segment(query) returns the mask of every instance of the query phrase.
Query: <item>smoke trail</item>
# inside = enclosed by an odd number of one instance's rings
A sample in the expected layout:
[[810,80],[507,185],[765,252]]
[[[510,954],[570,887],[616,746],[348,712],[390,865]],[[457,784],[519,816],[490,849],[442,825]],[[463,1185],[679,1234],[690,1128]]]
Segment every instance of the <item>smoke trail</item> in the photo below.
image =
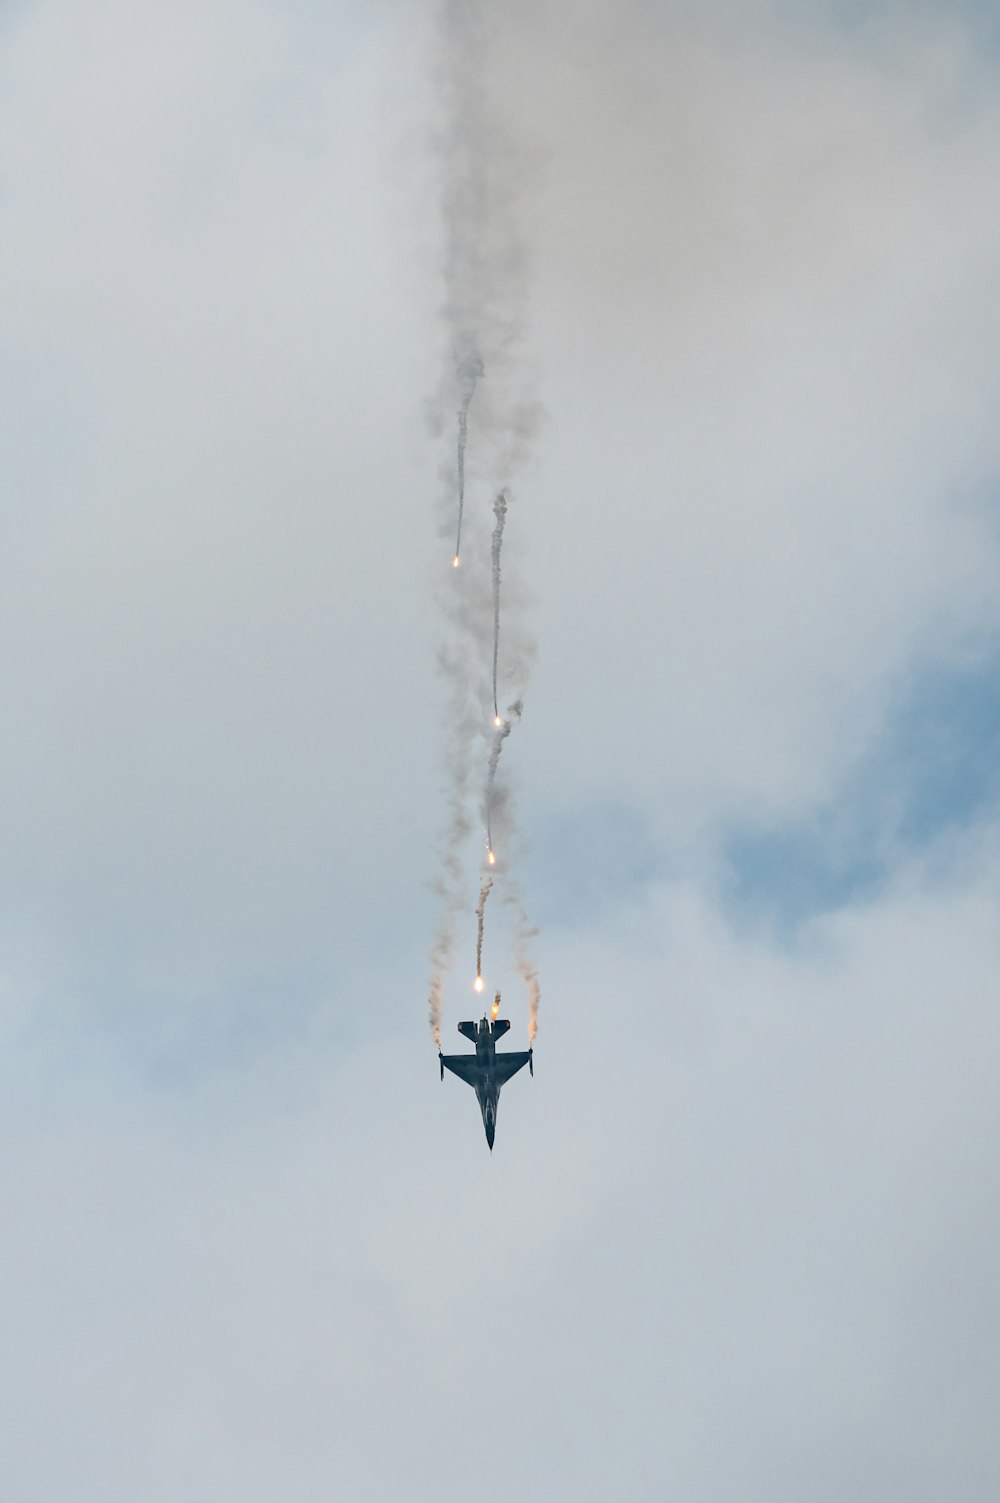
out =
[[454,640],[449,650],[439,653],[438,666],[447,685],[448,718],[451,729],[446,750],[448,812],[438,874],[432,885],[441,902],[441,914],[430,952],[429,1023],[436,1043],[440,1048],[440,1032],[445,978],[452,964],[456,945],[456,920],[465,903],[463,850],[474,825],[470,810],[473,781],[473,755],[476,729],[480,726],[482,713],[478,698],[474,693],[467,630],[456,607]]
[[517,700],[508,708],[506,717],[495,730],[488,761],[488,767],[484,801],[488,853],[494,855],[493,834],[493,816],[496,803],[496,780],[500,757],[504,742],[510,735],[514,724],[520,720],[523,710],[523,701]]
[[[482,0],[446,0],[440,11],[436,92],[444,107],[436,141],[441,167],[442,211],[445,235],[443,315],[450,345],[431,429],[439,428],[444,411],[457,412],[457,527],[454,514],[455,476],[448,476],[445,534],[455,529],[455,564],[462,546],[469,412],[483,368],[480,329],[485,327],[483,309],[492,280],[484,262],[488,209],[484,112],[485,18]],[[464,906],[464,849],[472,827],[473,758],[484,717],[479,656],[488,625],[477,616],[476,559],[470,569],[455,570],[445,604],[450,628],[448,646],[438,663],[445,681],[448,734],[445,749],[447,815],[438,876],[433,885],[442,905],[430,955],[429,1022],[439,1048],[445,980],[455,956],[457,919]],[[487,351],[493,351],[497,341],[487,339]]]
[[[447,816],[435,889],[441,901],[441,915],[431,949],[429,1007],[432,1036],[440,1043],[445,980],[455,957],[459,918],[468,905],[470,847],[478,792],[489,841],[477,908],[477,973],[481,964],[486,905],[496,875],[492,838],[511,834],[507,788],[497,774],[503,744],[519,717],[533,648],[517,609],[517,591],[504,590],[504,693],[515,701],[503,721],[498,707],[500,550],[511,482],[529,456],[541,409],[525,377],[526,263],[517,214],[521,188],[534,154],[518,149],[512,129],[516,124],[501,75],[507,64],[503,43],[504,12],[489,0],[439,0],[434,94],[441,110],[433,137],[440,169],[444,247],[441,309],[445,344],[441,382],[430,413],[433,434],[458,434],[442,473],[440,534],[455,541],[454,562],[442,600],[449,634],[442,660],[449,731],[445,749]],[[479,508],[465,512],[466,489],[493,497],[493,550],[487,544],[488,525]],[[480,756],[488,763],[483,790]],[[503,889],[513,878],[505,862]]]
[[460,893],[462,873],[458,851],[469,827],[464,810],[454,811],[447,835],[447,846],[442,865],[442,877],[436,887],[443,902],[442,917],[432,945],[430,957],[431,975],[429,990],[429,1024],[436,1044],[440,1049],[444,985],[445,977],[451,966],[455,948],[455,920],[460,904]]
[[[537,1035],[540,998],[540,987],[537,970],[533,961],[529,960],[525,954],[519,960],[516,954],[515,959],[519,972],[526,983],[528,990],[529,1011],[528,1034],[529,1045],[533,1045]],[[536,934],[538,929],[532,929],[531,933]]]
[[465,387],[458,415],[457,459],[458,495],[458,511],[454,561],[457,566],[461,553],[461,543],[464,506],[465,476],[465,460],[468,426],[468,414],[477,383],[484,373],[482,361],[477,355],[472,355],[460,363],[457,373]]
[[444,974],[446,968],[445,957],[441,956],[435,946],[432,950],[431,957],[432,975],[429,990],[428,1007],[429,1005],[428,1020],[434,1042],[439,1051],[441,1046],[441,1021],[443,1009],[443,996]]
[[[527,295],[526,258],[517,209],[525,178],[530,175],[537,153],[517,144],[512,128],[517,118],[510,109],[504,83],[491,69],[491,40],[500,39],[501,11],[491,0],[441,0],[435,64],[435,94],[441,108],[434,139],[441,170],[441,200],[444,234],[442,313],[448,346],[432,422],[436,434],[449,414],[458,412],[457,468],[460,520],[456,535],[462,541],[470,412],[474,396],[476,465],[502,487],[528,458],[540,418],[540,405],[526,381],[523,353]],[[449,523],[454,519],[454,477],[448,476]],[[480,393],[477,386],[488,368],[489,380]]]
[[443,904],[442,916],[432,945],[430,957],[431,971],[429,990],[429,1024],[436,1044],[440,1049],[444,985],[445,977],[451,966],[455,948],[455,920],[460,906],[462,871],[459,850],[469,832],[469,822],[462,802],[455,802],[446,837],[446,846],[442,861],[442,875],[436,887]]
[[529,1017],[528,1022],[528,1043],[532,1045],[537,1034],[540,997],[540,985],[537,966],[531,952],[531,946],[539,931],[528,918],[521,895],[515,885],[504,894],[504,903],[513,910],[515,917],[515,931],[513,943],[513,956],[516,970],[525,984],[528,994]]
[[484,875],[477,906],[475,910],[477,921],[476,962],[476,973],[477,979],[481,977],[482,971],[482,954],[484,931],[485,910],[487,901],[493,886],[493,875],[488,873]]
[[500,564],[502,540],[507,510],[507,501],[506,492],[500,491],[494,503],[494,511],[496,523],[492,537],[491,549],[494,621],[492,669],[493,708],[495,724],[499,719],[497,695],[498,659],[500,624]]

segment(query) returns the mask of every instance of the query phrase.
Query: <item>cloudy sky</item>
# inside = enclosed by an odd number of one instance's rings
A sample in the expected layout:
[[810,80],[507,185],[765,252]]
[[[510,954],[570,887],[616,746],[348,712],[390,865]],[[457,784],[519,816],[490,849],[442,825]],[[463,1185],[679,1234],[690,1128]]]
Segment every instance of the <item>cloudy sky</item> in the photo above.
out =
[[[448,639],[450,426],[428,423],[448,372],[441,91],[446,65],[435,6],[376,0],[10,0],[0,13],[0,1104],[4,1235],[0,1240],[0,1491],[9,1503],[517,1498],[762,1503],[992,1503],[1000,1489],[998,1058],[1000,1051],[1000,33],[989,5],[511,0],[483,6],[491,152],[525,297],[523,338],[508,354],[544,413],[515,479],[505,561],[510,607],[539,645],[522,723],[504,751],[542,987],[536,1075],[506,1088],[492,1157],[470,1092],[438,1074],[425,1016],[451,741],[438,652]],[[470,1012],[477,872],[471,861],[444,1031]],[[501,927],[487,932],[486,977],[504,992],[519,1047],[528,1013]],[[474,408],[470,420],[470,547],[492,521]]]

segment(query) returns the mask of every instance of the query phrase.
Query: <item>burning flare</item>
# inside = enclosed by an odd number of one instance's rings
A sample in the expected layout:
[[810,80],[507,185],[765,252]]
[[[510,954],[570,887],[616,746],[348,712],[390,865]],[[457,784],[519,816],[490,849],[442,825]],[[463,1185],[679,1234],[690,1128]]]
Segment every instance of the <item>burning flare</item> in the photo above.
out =
[[497,991],[491,1009],[491,1017],[495,1020],[498,1016],[500,1008],[500,1001],[501,995],[499,991]]
[[460,556],[456,553],[453,558],[452,564],[453,568],[458,568],[460,564]]
[[481,975],[477,975],[474,984],[474,988],[476,992],[482,992],[484,984]]

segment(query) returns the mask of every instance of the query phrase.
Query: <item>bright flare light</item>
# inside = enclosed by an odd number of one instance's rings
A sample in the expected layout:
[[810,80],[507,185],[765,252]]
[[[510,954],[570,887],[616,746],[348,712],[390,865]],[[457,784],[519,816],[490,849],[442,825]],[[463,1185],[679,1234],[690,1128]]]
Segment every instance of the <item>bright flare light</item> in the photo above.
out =
[[460,564],[460,556],[456,553],[453,559],[453,568],[458,568]]
[[497,1018],[500,1008],[500,993],[498,992],[495,997],[494,1003],[492,1004],[491,1013],[493,1019]]
[[495,854],[491,848],[488,852],[488,864],[494,865],[496,860]]
[[474,984],[474,989],[478,992],[482,992],[484,984],[481,975],[477,975]]
[[503,725],[503,721],[501,716],[498,713],[494,718],[494,726],[499,728]]

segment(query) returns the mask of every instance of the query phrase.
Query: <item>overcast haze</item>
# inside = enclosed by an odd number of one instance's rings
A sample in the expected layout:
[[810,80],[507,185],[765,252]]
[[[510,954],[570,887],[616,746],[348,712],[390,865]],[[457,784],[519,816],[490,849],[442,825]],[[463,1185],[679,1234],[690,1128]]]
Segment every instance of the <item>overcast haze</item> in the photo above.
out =
[[[522,722],[505,748],[542,984],[535,1076],[508,1084],[491,1156],[471,1093],[439,1075],[426,1020],[437,851],[446,820],[446,698],[436,670],[452,542],[442,536],[441,479],[454,436],[427,426],[447,360],[436,8],[301,0],[19,0],[0,15],[0,822],[0,1097],[5,1235],[0,1240],[0,1490],[6,1503],[516,1498],[766,1503],[992,1503],[1000,1491],[1000,1208],[997,1171],[1000,1034],[1000,39],[988,6],[514,1],[488,6],[484,89],[502,124],[511,225],[526,252],[524,374],[545,415],[512,490],[503,586],[539,645]],[[477,876],[474,867],[444,1008],[445,1048],[471,1007]],[[520,1048],[528,1009],[506,946],[487,931],[487,976],[507,1001]],[[470,537],[493,524],[470,419]]]

